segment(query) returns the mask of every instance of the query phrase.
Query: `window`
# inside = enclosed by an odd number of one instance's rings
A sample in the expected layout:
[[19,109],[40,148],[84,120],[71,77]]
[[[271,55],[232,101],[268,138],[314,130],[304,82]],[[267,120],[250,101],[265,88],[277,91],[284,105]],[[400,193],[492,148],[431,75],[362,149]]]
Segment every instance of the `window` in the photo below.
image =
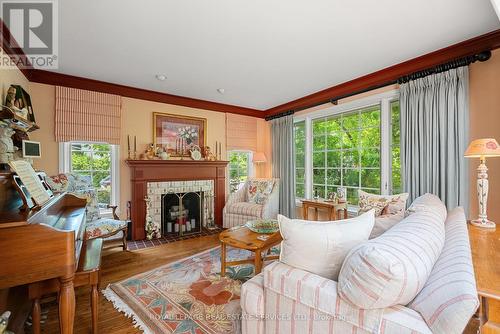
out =
[[358,205],[358,189],[372,193],[383,194],[401,192],[401,175],[399,153],[399,105],[396,92],[388,92],[336,106],[296,117],[294,131],[295,137],[296,193],[297,198],[327,197],[329,193],[336,192],[338,187],[345,187],[347,191],[347,199],[351,205]]
[[108,205],[115,205],[119,202],[118,191],[118,146],[104,143],[78,142],[61,143],[62,154],[61,164],[60,168],[62,172],[71,172],[88,178],[96,191],[99,204],[101,210],[106,211]]
[[295,154],[296,176],[296,198],[305,198],[305,145],[306,141],[305,132],[305,121],[301,121],[294,124],[295,148]]
[[243,184],[251,174],[252,158],[252,153],[248,151],[228,151],[229,159],[229,187],[230,193],[236,192]]
[[381,184],[380,173],[380,105],[352,112],[339,114],[328,118],[316,119],[312,122],[313,148],[313,195],[323,198],[327,197],[329,193],[335,192],[339,186],[347,187],[347,200],[352,204],[357,204],[357,192],[359,188],[372,193],[380,193]]
[[400,112],[399,101],[392,101],[390,105],[391,113],[391,188],[391,193],[402,193],[401,171],[400,150]]

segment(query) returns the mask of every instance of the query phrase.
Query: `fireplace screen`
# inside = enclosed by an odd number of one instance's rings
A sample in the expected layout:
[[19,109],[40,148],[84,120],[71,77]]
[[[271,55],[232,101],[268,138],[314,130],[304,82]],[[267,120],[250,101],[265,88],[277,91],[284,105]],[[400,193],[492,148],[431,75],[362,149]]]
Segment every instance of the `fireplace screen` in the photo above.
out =
[[183,235],[201,232],[204,212],[203,207],[204,194],[203,190],[198,192],[174,193],[170,193],[162,195],[161,205],[162,231],[163,234],[172,234]]

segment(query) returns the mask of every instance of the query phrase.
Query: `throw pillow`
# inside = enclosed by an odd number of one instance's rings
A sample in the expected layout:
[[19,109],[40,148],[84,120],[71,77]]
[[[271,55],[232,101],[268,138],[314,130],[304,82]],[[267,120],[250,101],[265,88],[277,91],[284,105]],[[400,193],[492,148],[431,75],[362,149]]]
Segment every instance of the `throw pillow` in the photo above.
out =
[[374,221],[374,209],[368,212],[355,218],[325,222],[310,221],[295,219],[290,219],[282,215],[278,215],[278,220],[280,228],[280,232],[283,238],[281,245],[280,261],[294,267],[302,269],[332,280],[337,280],[338,274],[347,253],[354,247],[367,240],[373,227]]
[[362,309],[384,308],[399,304],[406,305],[414,299],[423,287],[427,280],[435,263],[440,255],[444,245],[445,235],[445,228],[444,224],[446,217],[442,215],[442,211],[446,212],[446,207],[442,202],[438,206],[434,198],[425,197],[421,200],[421,204],[432,203],[427,210],[419,211],[407,217],[380,236],[352,249],[345,260],[338,278],[338,292],[341,298]]
[[408,198],[409,194],[405,193],[393,195],[380,195],[368,193],[358,189],[359,203],[359,213],[363,213],[373,209],[375,210],[375,216],[386,215],[386,214],[393,215],[399,214],[403,215],[406,207],[406,202]]
[[250,203],[258,204],[262,205],[266,203],[267,199],[272,192],[275,184],[275,180],[264,180],[254,179],[248,181],[247,196],[249,204]]
[[374,226],[370,235],[369,239],[372,239],[378,237],[404,219],[404,214],[395,214],[391,215],[387,214],[386,215],[382,215],[377,217],[375,217],[375,221]]
[[53,192],[60,193],[67,191],[70,183],[67,174],[58,174],[58,175],[47,177],[46,180],[47,183]]

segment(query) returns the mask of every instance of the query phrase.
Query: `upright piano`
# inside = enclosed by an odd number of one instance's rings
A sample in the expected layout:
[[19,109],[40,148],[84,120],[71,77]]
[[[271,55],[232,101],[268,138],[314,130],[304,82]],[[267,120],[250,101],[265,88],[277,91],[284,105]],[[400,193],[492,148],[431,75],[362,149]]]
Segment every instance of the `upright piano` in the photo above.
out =
[[[0,173],[0,309],[9,307],[9,288],[18,287],[32,283],[56,278],[60,280],[59,304],[60,333],[69,334],[73,332],[73,327],[75,307],[75,299],[73,281],[84,239],[85,229],[85,212],[86,200],[69,194],[56,195],[43,205],[35,210],[25,209],[20,211],[23,201],[13,184],[13,173]],[[14,302],[23,303],[19,298]]]

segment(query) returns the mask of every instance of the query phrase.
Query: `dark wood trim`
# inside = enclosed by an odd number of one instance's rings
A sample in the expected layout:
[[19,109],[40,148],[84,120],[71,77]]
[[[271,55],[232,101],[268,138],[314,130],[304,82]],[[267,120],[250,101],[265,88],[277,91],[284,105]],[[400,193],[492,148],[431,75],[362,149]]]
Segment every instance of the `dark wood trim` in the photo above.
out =
[[1,40],[1,45],[3,52],[9,55],[14,62],[20,58],[26,63],[30,65],[26,67],[23,66],[19,67],[18,68],[28,80],[30,80],[30,73],[32,68],[31,64],[22,49],[12,35],[2,19],[0,17],[0,26],[1,32],[0,36]]
[[450,46],[424,55],[401,63],[372,73],[338,85],[326,89],[295,100],[266,110],[266,118],[290,110],[299,110],[324,103],[338,96],[348,95],[353,92],[367,90],[365,89],[384,87],[388,82],[392,82],[403,76],[432,67],[442,64],[454,59],[472,55],[483,51],[496,49],[500,47],[500,29]]
[[122,85],[85,78],[43,70],[35,69],[30,71],[30,81],[38,83],[69,87],[118,95],[125,97],[176,105],[200,109],[251,116],[260,118],[264,118],[264,112],[260,110],[232,105],[197,99],[175,95],[153,91]]

